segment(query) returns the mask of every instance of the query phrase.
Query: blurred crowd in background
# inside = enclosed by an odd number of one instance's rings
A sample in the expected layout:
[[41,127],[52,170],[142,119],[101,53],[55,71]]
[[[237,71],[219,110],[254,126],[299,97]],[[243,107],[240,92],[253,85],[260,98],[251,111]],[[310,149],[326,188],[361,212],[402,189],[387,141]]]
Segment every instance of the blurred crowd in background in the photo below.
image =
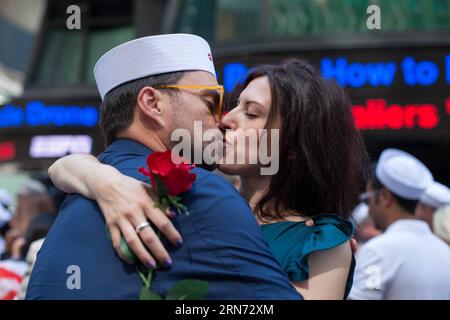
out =
[[[397,244],[401,250],[395,253],[395,262],[382,247],[380,253],[388,266],[392,263],[392,269],[403,270],[403,275],[396,274],[388,281],[395,281],[395,277],[405,277],[410,280],[410,284],[402,282],[402,294],[388,296],[386,292],[379,298],[406,299],[409,292],[417,292],[416,278],[421,274],[414,271],[417,266],[408,265],[408,250],[420,250],[419,245],[435,260],[427,264],[431,271],[429,277],[442,274],[431,272],[441,266],[448,267],[450,252],[450,189],[441,183],[433,182],[420,194],[419,199],[408,199],[403,196],[409,192],[410,183],[400,171],[398,176],[394,176],[397,182],[387,182],[375,187],[374,179],[379,180],[377,173],[368,183],[369,191],[361,195],[361,203],[354,209],[351,219],[356,228],[355,238],[359,247],[364,248],[364,244],[375,238],[382,236],[393,224],[408,221],[420,221],[425,232],[429,229],[446,245],[445,253],[435,251],[429,240],[437,244],[435,239],[424,237],[423,232],[408,230],[407,244],[401,238]],[[39,249],[57,214],[58,209],[66,195],[56,188],[45,174],[32,177],[24,182],[15,196],[4,189],[0,189],[0,299],[24,299],[28,280]],[[377,193],[384,189],[392,196],[392,203],[384,204]],[[430,298],[447,299],[446,293],[431,293]],[[235,186],[239,185],[238,177],[225,176]],[[450,283],[450,273],[446,279],[436,279],[443,283]],[[430,290],[421,284],[418,291]],[[378,288],[378,292],[388,291],[388,287]],[[411,247],[415,239],[420,241],[415,247]],[[356,254],[357,267],[359,260],[359,248]],[[420,176],[420,173],[411,172],[411,176]],[[408,159],[400,165],[409,166]],[[387,241],[393,243],[397,241],[393,238]],[[400,269],[398,261],[403,261]],[[370,299],[370,297],[363,297],[359,299]],[[358,268],[355,276],[358,277]],[[365,264],[364,260],[359,262]]]
[[[62,192],[55,188],[48,177],[44,175],[38,175],[31,177],[23,183],[19,190],[14,196],[4,189],[0,189],[0,293],[1,299],[13,299],[17,294],[24,276],[30,271],[35,258],[42,241],[35,243],[35,241],[45,238],[57,214],[57,209],[62,202],[65,196]],[[38,247],[33,250],[33,244]],[[25,292],[23,292],[22,298],[23,300]]]

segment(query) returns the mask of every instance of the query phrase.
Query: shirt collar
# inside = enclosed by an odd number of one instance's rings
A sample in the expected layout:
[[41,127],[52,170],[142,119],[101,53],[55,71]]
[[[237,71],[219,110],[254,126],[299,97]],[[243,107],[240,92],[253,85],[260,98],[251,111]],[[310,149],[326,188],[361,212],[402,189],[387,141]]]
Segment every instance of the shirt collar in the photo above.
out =
[[153,152],[152,151],[152,150],[137,141],[125,138],[120,138],[115,140],[106,148],[105,153],[109,153],[111,152],[115,153],[117,152],[138,155],[148,155]]
[[391,224],[386,230],[385,233],[390,232],[402,232],[423,233],[429,233],[432,231],[431,230],[428,224],[424,221],[423,221],[416,219],[400,219]]

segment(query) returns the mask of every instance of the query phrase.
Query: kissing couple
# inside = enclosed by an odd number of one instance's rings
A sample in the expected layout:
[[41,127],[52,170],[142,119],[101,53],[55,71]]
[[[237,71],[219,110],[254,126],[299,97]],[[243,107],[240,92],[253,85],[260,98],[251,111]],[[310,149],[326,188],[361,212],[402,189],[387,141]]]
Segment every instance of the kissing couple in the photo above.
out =
[[[100,125],[107,148],[98,158],[88,155],[70,155],[55,162],[48,170],[53,183],[68,194],[38,255],[29,282],[26,299],[139,299],[143,282],[159,297],[166,297],[177,282],[192,279],[208,284],[203,299],[345,299],[351,288],[355,262],[351,246],[354,227],[348,218],[364,188],[369,170],[369,160],[361,137],[354,124],[349,100],[343,90],[333,81],[324,79],[314,67],[305,61],[294,59],[275,65],[262,65],[251,70],[234,89],[226,106],[227,112],[222,114],[223,87],[218,85],[210,47],[204,39],[190,34],[170,34],[139,38],[113,48],[99,59],[94,69],[96,83],[102,98],[100,109]],[[173,131],[181,128],[193,133],[194,123],[200,121],[203,130],[214,129],[227,131],[223,154],[245,157],[245,163],[198,164],[190,172],[196,176],[191,185],[178,196],[190,214],[181,214],[174,209],[160,210],[155,187],[137,168],[146,167],[148,157],[166,152],[175,146],[171,138]],[[278,172],[272,175],[261,175],[262,164],[248,161],[252,155],[247,143],[236,146],[228,140],[255,131],[259,137],[263,129],[279,129]],[[222,176],[215,173],[214,168],[225,174],[240,176],[239,191]],[[69,286],[69,268],[75,266],[79,272],[78,286]],[[151,271],[151,285],[141,277],[137,264]],[[127,248],[138,258],[133,262],[123,248]],[[192,143],[193,152],[208,145]]]

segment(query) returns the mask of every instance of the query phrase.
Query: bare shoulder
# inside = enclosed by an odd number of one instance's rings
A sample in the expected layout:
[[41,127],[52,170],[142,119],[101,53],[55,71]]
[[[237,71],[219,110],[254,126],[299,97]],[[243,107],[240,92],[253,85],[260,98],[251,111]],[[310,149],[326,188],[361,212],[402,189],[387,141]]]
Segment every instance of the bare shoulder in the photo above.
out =
[[349,240],[337,246],[326,250],[321,250],[313,252],[308,256],[309,278],[301,282],[293,282],[294,287],[303,295],[305,299],[318,299],[322,300],[335,299],[341,300],[345,296],[346,284],[348,279],[349,271],[351,267],[352,254]]
[[352,256],[352,253],[349,240],[337,246],[326,250],[319,250],[311,253],[308,257],[308,265],[313,273],[316,269],[320,272],[324,272],[329,271],[333,269],[342,268],[347,270],[350,268]]

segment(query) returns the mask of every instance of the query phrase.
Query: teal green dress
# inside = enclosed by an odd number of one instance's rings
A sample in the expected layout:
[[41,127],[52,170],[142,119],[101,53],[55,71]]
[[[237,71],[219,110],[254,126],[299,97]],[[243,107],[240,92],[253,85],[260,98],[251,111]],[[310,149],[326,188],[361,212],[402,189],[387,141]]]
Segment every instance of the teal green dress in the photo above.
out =
[[[267,242],[272,253],[289,277],[291,281],[300,282],[309,278],[309,273],[307,257],[311,252],[333,248],[351,239],[355,230],[353,223],[334,214],[321,214],[312,218],[314,222],[313,226],[306,226],[304,221],[300,222],[296,222],[284,221],[262,225],[262,229],[265,241]],[[352,286],[355,263],[353,256],[347,281],[344,299],[347,298]]]

